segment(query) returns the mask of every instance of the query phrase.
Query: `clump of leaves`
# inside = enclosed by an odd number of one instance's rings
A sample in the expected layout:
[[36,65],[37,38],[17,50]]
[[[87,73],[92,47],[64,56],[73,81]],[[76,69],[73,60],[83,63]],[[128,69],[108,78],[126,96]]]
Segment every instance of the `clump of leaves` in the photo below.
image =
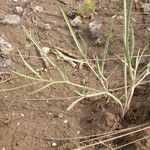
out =
[[93,12],[96,8],[95,4],[93,0],[84,0],[84,1],[76,6],[77,13],[82,15],[88,12]]

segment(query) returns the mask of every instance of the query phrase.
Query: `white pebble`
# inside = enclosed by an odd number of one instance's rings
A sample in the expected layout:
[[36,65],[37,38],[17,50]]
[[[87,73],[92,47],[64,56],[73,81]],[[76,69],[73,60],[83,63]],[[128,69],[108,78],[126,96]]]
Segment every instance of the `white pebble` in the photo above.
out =
[[17,125],[20,125],[20,122],[17,122]]
[[53,142],[52,145],[54,147],[58,146],[57,145],[57,143]]
[[33,10],[34,13],[40,12],[40,13],[44,12],[44,9],[41,7],[37,5],[37,6],[34,7]]
[[25,115],[23,114],[19,114],[23,117],[25,117]]
[[50,48],[48,47],[43,47],[41,50],[46,54],[48,54],[50,52]]
[[17,5],[15,9],[16,13],[21,14],[25,11],[24,10],[22,7],[18,6]]
[[65,125],[67,122],[68,124],[68,120],[64,120]]

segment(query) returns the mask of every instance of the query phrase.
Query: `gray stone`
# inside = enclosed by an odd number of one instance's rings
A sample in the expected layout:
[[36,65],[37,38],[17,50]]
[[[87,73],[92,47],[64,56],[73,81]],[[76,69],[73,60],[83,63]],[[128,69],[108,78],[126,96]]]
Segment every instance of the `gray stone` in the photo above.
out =
[[98,38],[99,36],[99,31],[102,25],[102,22],[98,21],[92,21],[94,22],[89,23],[89,30],[92,37],[93,38]]
[[67,10],[66,13],[69,17],[73,18],[77,15],[77,11],[75,9],[72,5],[70,5]]
[[144,3],[143,6],[144,12],[145,14],[149,14],[150,12],[150,3]]
[[0,58],[0,67],[5,68],[9,66],[11,66],[11,60],[10,59]]
[[41,22],[43,21],[38,21],[34,19],[32,19],[34,25],[42,29],[49,30],[51,29],[51,25],[47,23]]
[[77,27],[81,25],[82,21],[81,22],[81,18],[82,17],[78,16],[71,21],[70,22],[73,27]]
[[33,9],[34,14],[35,13],[39,12],[40,13],[44,12],[44,9],[41,7],[37,5],[37,7],[36,5]]
[[13,49],[12,45],[5,40],[1,37],[0,38],[0,53],[4,55],[8,55],[10,52],[10,51],[14,50]]

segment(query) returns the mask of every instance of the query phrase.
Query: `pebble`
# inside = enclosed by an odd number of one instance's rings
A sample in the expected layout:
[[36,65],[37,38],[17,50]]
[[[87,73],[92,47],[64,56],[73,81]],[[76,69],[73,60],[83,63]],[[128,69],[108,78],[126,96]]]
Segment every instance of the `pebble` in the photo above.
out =
[[46,30],[50,30],[51,28],[50,24],[42,22],[38,22],[37,20],[32,19],[35,26],[36,26],[42,29]]
[[2,147],[1,150],[6,150],[5,147]]
[[150,32],[150,27],[149,28],[148,26],[147,31]]
[[20,24],[21,20],[20,16],[13,14],[15,15],[5,15],[3,20],[0,21],[0,23],[12,25],[16,25]]
[[15,7],[15,12],[18,14],[23,14],[24,10],[22,7],[18,6]]
[[23,117],[25,117],[25,115],[23,114],[19,114]]
[[74,18],[77,14],[77,12],[74,7],[75,6],[69,5],[67,9],[66,13],[70,18]]
[[66,124],[67,122],[68,124],[68,120],[67,120],[62,121]]
[[37,7],[36,5],[33,9],[34,14],[35,13],[39,12],[40,13],[44,12],[44,9],[41,7],[37,5]]
[[99,37],[95,40],[94,45],[101,45],[102,41],[101,43],[100,37]]
[[102,22],[98,21],[94,21],[90,23],[89,24],[89,30],[92,38],[98,38],[99,36],[99,31],[102,25]]
[[54,141],[52,144],[52,147],[56,147],[57,145],[56,141],[55,143]]
[[73,27],[79,27],[81,24],[82,23],[81,18],[82,17],[78,16],[71,21],[70,22]]
[[20,122],[17,122],[18,127],[20,124]]
[[50,48],[48,47],[43,47],[41,50],[46,54],[48,54],[50,52]]
[[0,67],[5,68],[9,66],[11,66],[11,60],[10,59],[0,58]]
[[58,114],[58,118],[63,118],[63,114]]
[[143,6],[144,12],[145,14],[149,14],[150,12],[150,3],[144,3]]
[[50,24],[41,22],[39,22],[37,23],[37,27],[38,27],[45,30],[50,30],[51,28]]
[[146,59],[143,57],[142,56],[139,64],[142,65],[146,64]]
[[21,2],[28,3],[32,2],[30,1],[32,0],[21,0]]
[[118,18],[116,19],[120,20],[124,20],[124,17],[120,15],[116,17]]
[[10,52],[11,50],[12,52],[13,48],[11,44],[6,41],[6,40],[1,37],[0,38],[0,53],[6,55],[8,55]]

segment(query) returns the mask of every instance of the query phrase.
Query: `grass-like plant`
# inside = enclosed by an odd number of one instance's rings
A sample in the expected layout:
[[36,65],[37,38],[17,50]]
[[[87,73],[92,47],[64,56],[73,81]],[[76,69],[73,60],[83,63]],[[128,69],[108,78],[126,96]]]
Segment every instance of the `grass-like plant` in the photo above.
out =
[[[125,88],[124,97],[125,99],[124,110],[122,114],[123,116],[121,117],[125,117],[124,116],[129,109],[130,107],[131,102],[135,89],[138,85],[142,83],[142,82],[150,73],[150,62],[139,71],[139,66],[144,53],[147,47],[142,50],[138,50],[136,60],[134,65],[133,62],[133,54],[135,53],[134,33],[134,31],[130,25],[131,12],[132,4],[132,0],[130,1],[124,0],[124,39],[124,53],[123,51],[124,57],[124,80]],[[132,43],[129,42],[130,38],[129,37],[130,31],[132,31]],[[130,83],[130,88],[127,87],[129,87],[128,83]],[[133,67],[134,66],[136,67]]]
[[84,1],[78,4],[77,3],[76,9],[77,13],[83,15],[85,13],[89,12],[89,13],[94,11],[96,8],[95,4],[93,0],[84,0]]
[[[25,75],[16,71],[11,71],[14,73],[25,78],[35,81],[37,85],[37,83],[45,83],[45,85],[32,93],[38,92],[53,85],[64,84],[73,87],[74,91],[78,94],[79,98],[70,105],[67,110],[72,109],[76,104],[85,99],[99,96],[103,96],[107,97],[111,99],[120,105],[121,114],[122,120],[130,107],[134,92],[136,87],[141,84],[146,77],[150,74],[150,62],[140,70],[139,67],[141,60],[146,49],[137,52],[136,60],[132,55],[136,53],[134,50],[134,31],[130,23],[130,19],[132,4],[131,2],[127,4],[127,0],[124,0],[124,37],[123,35],[124,42],[123,53],[123,57],[122,61],[124,65],[124,87],[121,89],[124,89],[124,93],[121,97],[114,92],[118,89],[109,89],[110,85],[108,78],[105,74],[105,67],[107,54],[110,42],[112,36],[113,18],[112,19],[112,23],[110,26],[102,58],[100,62],[98,57],[95,57],[95,67],[93,67],[92,63],[88,58],[88,52],[87,48],[86,43],[82,37],[78,40],[68,19],[62,8],[60,8],[61,12],[73,38],[82,58],[82,60],[75,59],[65,55],[56,49],[56,53],[65,60],[77,62],[85,65],[88,67],[98,80],[102,87],[102,89],[97,89],[84,85],[77,83],[72,82],[62,70],[43,52],[40,45],[35,41],[30,33],[25,29],[24,30],[28,37],[36,47],[39,53],[43,53],[42,55],[47,61],[60,75],[61,79],[57,81],[52,79],[45,79],[25,60],[19,50],[19,53],[25,65],[34,75],[34,76]],[[132,43],[129,42],[129,33],[132,33]],[[86,90],[86,93],[80,93],[78,89]],[[124,101],[120,99],[124,97]],[[114,72],[114,70],[111,71]],[[134,62],[135,59],[135,64]]]

